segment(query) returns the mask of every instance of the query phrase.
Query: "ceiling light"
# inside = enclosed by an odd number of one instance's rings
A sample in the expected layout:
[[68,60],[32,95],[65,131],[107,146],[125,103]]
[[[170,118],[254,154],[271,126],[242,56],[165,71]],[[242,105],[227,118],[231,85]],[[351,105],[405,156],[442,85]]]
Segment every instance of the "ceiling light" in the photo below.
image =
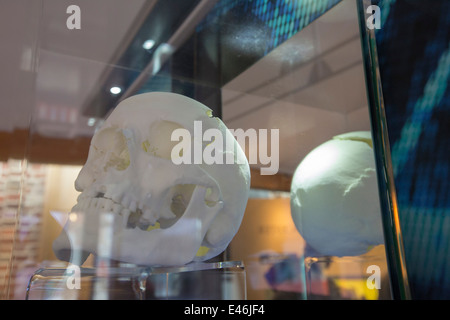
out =
[[110,88],[110,92],[115,95],[119,94],[122,90],[120,87],[115,86]]
[[88,126],[94,126],[94,125],[96,121],[96,119],[94,118],[89,118],[88,121]]
[[147,40],[144,42],[142,47],[146,50],[148,50],[152,49],[155,44],[155,41],[150,39],[148,40]]

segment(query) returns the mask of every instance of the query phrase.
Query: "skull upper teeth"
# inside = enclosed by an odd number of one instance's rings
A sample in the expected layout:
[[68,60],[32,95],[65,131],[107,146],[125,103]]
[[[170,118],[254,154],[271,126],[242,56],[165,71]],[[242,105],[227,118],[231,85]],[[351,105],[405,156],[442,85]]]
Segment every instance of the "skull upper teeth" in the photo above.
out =
[[[125,228],[134,228],[138,227],[143,230],[146,230],[151,227],[159,226],[159,219],[170,220],[175,220],[180,217],[171,212],[162,212],[160,216],[154,211],[150,209],[145,205],[133,199],[132,195],[127,194],[121,195],[115,195],[110,198],[108,193],[98,192],[86,192],[79,195],[77,204],[72,209],[73,212],[112,212],[121,218],[122,224]],[[178,210],[184,211],[184,209],[187,205],[180,195],[177,195],[172,201],[184,208]],[[173,221],[169,224],[172,224],[176,221]],[[167,225],[166,221],[163,225]]]

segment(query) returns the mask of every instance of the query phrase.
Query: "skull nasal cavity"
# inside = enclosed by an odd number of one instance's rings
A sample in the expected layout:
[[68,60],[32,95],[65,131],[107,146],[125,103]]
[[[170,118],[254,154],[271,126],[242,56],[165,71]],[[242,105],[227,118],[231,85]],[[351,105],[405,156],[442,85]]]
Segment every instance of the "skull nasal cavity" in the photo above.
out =
[[174,146],[179,142],[175,141],[171,141],[172,132],[177,129],[184,128],[179,124],[174,122],[162,120],[154,123],[150,126],[149,133],[147,137],[142,143],[142,149],[147,153],[153,156],[166,159],[171,159],[171,153]]

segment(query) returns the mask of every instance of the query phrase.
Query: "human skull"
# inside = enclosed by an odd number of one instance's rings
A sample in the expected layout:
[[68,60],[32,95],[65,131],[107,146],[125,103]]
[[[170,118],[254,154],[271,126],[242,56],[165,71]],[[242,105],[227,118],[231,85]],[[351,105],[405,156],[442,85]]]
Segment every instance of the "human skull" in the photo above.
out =
[[[181,265],[194,261],[203,261],[219,254],[225,249],[239,228],[247,202],[250,182],[250,169],[244,153],[230,132],[220,119],[213,117],[211,109],[194,100],[174,93],[153,92],[130,97],[122,101],[114,110],[93,137],[86,162],[75,181],[75,188],[81,192],[72,212],[85,212],[82,252],[97,254],[100,223],[99,215],[104,212],[114,212],[114,226],[111,252],[107,258],[142,265]],[[220,154],[232,153],[236,161],[232,164],[174,164],[171,153],[177,142],[170,139],[175,129],[184,128],[190,132],[193,146],[201,143],[203,148],[209,142],[199,141],[194,132],[194,121],[201,121],[203,129],[215,128],[219,130],[227,141],[233,141],[232,145],[224,143],[222,150],[217,150]],[[63,231],[53,244],[55,255],[62,260],[70,260],[70,234]],[[71,222],[64,228],[69,231]]]
[[307,244],[323,255],[340,256],[352,256],[364,254],[372,247],[383,243],[383,236],[374,158],[371,136],[370,132],[362,131],[339,135],[315,148],[304,158],[295,171],[291,187],[291,212],[295,225]]

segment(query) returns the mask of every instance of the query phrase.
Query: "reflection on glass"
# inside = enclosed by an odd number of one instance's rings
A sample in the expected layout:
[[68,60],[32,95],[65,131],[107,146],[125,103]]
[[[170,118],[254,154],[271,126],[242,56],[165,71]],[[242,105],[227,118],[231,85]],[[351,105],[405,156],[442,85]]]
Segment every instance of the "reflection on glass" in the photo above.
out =
[[[254,128],[278,128],[280,137],[279,154],[279,176],[288,177],[293,182],[283,190],[292,192],[283,211],[281,204],[272,210],[268,207],[275,199],[250,198],[243,224],[230,249],[232,258],[239,254],[248,265],[263,272],[258,281],[248,282],[249,297],[336,299],[385,299],[390,297],[383,243],[384,243],[369,116],[356,6],[352,1],[344,1],[292,37],[224,86],[222,92],[224,121],[229,127]],[[247,234],[252,232],[253,237],[262,242],[267,237],[269,252],[259,252],[249,246],[246,253],[238,246]],[[372,265],[379,267],[379,278],[383,280],[381,286],[383,290],[367,286],[366,280],[373,275],[367,267]],[[284,228],[279,237],[274,236],[285,214],[292,220]],[[267,268],[267,259],[253,258],[262,254],[278,258]],[[257,146],[246,148],[247,156],[258,153]],[[299,233],[301,239],[292,240],[288,231]],[[262,207],[252,208],[258,203],[265,203]],[[269,218],[262,214],[267,207]],[[271,230],[272,234],[267,236],[264,230]],[[261,227],[251,229],[250,223]]]

